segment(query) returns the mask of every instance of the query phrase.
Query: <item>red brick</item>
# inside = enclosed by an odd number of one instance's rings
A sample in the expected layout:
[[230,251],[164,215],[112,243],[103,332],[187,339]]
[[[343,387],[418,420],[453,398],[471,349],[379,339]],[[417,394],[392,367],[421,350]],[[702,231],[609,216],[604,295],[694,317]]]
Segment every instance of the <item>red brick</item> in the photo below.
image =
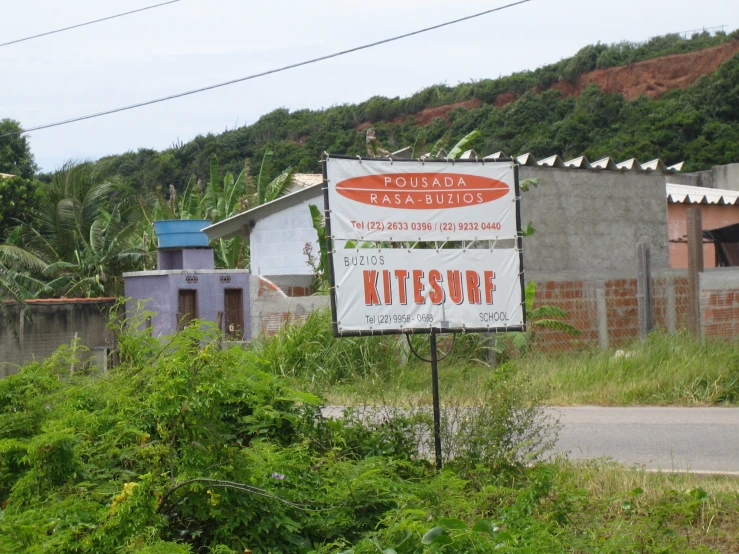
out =
[[733,304],[734,298],[734,293],[730,292],[710,291],[708,293],[709,299],[708,304],[715,306],[729,306]]
[[715,322],[736,322],[739,318],[739,309],[733,308],[720,308],[712,310],[712,320]]

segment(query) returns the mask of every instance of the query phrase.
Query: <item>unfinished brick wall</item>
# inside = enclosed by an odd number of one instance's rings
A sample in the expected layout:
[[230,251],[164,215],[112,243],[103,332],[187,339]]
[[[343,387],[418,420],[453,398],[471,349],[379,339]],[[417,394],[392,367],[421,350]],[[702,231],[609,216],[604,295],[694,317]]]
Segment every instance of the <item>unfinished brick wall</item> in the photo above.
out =
[[303,323],[307,318],[309,314],[300,314],[283,311],[273,312],[262,313],[260,316],[261,336],[274,336],[283,327],[288,324]]
[[582,344],[598,344],[599,334],[595,288],[589,286],[581,280],[543,281],[537,280],[537,291],[534,308],[541,306],[554,306],[566,311],[569,317],[565,320],[582,332],[577,337],[561,331],[533,327],[536,333],[538,347],[548,351],[565,351]]
[[[561,331],[532,327],[536,334],[536,349],[548,352],[566,352],[577,348],[608,347],[622,347],[638,339],[639,324],[637,290],[637,281],[634,275],[608,271],[575,278],[572,273],[549,275],[533,274],[528,276],[538,284],[534,308],[546,305],[559,307],[568,314],[565,321],[578,329],[581,334],[574,336]],[[701,275],[703,332],[706,337],[733,337],[739,334],[739,271],[727,282],[732,272],[714,270]],[[290,296],[285,294],[285,286],[278,287],[267,281],[259,284],[258,297],[265,309],[254,309],[253,317],[257,317],[258,327],[255,332],[269,336],[274,335],[285,323],[304,321],[315,305],[328,306],[328,297]],[[652,291],[655,328],[673,332],[687,327],[689,301],[687,274],[684,270],[657,270],[652,278]]]
[[[605,274],[600,276],[577,280],[569,278],[553,279],[538,277],[534,279],[537,284],[535,307],[547,305],[558,307],[569,314],[565,321],[579,330],[581,334],[574,336],[565,332],[531,327],[536,331],[538,349],[550,352],[567,351],[574,348],[598,346],[604,347],[625,345],[637,339],[639,329],[637,287],[636,277],[622,276],[611,278]],[[658,275],[652,279],[652,288],[655,328],[673,331],[687,326],[688,299],[687,276],[673,272],[669,275]]]
[[606,311],[607,317],[608,341],[609,345],[618,346],[632,341],[637,338],[639,328],[637,290],[637,279],[613,279],[605,282]]
[[703,336],[710,337],[732,338],[739,336],[739,289],[733,290],[719,290],[703,290],[701,294],[702,328]]

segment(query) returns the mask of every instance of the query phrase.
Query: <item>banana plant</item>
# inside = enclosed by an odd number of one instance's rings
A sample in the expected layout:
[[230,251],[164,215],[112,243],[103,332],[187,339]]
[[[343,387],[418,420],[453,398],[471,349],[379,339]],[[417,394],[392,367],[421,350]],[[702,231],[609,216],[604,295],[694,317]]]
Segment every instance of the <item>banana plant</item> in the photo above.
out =
[[480,135],[480,131],[476,129],[468,134],[455,144],[449,152],[447,156],[448,158],[457,159],[467,150],[469,149],[468,146]]
[[[151,225],[154,220],[163,219],[206,219],[214,223],[224,220],[248,209],[279,198],[287,191],[292,181],[293,170],[289,167],[274,179],[268,180],[273,152],[269,149],[263,156],[258,176],[255,180],[251,175],[249,160],[245,160],[244,167],[237,177],[229,172],[222,176],[216,154],[210,155],[209,180],[203,191],[202,183],[193,176],[189,181],[182,195],[178,196],[175,189],[171,185],[169,202],[159,197],[147,216],[148,226],[144,234],[144,242],[154,247],[155,243]],[[216,266],[224,268],[246,268],[249,262],[249,242],[241,237],[237,237],[230,239],[218,239],[212,242],[216,257]]]
[[566,333],[575,336],[581,333],[579,329],[563,320],[568,317],[568,313],[559,307],[548,305],[534,307],[536,292],[536,285],[535,281],[530,281],[525,288],[524,308],[527,318],[528,330],[524,332],[512,333],[505,333],[500,336],[509,341],[518,351],[523,352],[527,351],[535,339],[537,330],[547,329]]
[[310,204],[309,208],[312,220],[312,224],[317,234],[317,240],[319,247],[319,256],[317,264],[315,264],[316,278],[314,285],[314,289],[320,293],[325,293],[329,290],[328,273],[328,247],[326,235],[325,220],[319,208],[315,204]]
[[250,198],[251,202],[254,206],[261,205],[276,200],[285,194],[292,183],[293,168],[289,167],[282,172],[274,179],[268,181],[272,165],[273,151],[268,149],[263,156],[260,166],[260,170],[256,180],[251,180],[249,189],[251,193]]

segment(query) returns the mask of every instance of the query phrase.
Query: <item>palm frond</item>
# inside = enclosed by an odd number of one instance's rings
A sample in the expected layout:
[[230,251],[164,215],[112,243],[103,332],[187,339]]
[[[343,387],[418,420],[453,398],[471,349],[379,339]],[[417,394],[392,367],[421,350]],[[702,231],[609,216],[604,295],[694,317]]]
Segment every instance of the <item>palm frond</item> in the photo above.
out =
[[0,263],[10,266],[20,267],[32,270],[43,271],[48,264],[33,254],[17,246],[8,244],[0,245]]

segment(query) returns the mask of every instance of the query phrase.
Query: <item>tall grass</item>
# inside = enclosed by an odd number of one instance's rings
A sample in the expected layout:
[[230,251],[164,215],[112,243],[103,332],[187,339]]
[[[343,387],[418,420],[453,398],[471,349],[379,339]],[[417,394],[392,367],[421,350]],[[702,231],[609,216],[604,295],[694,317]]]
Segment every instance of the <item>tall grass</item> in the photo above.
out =
[[[557,354],[544,353],[533,350],[504,362],[505,369],[528,379],[536,389],[549,389],[547,403],[555,405],[731,405],[739,403],[739,342],[701,340],[683,332],[672,334],[656,331],[644,343],[637,342],[621,350],[596,348]],[[329,311],[323,310],[312,314],[303,325],[288,325],[275,336],[259,342],[250,350],[264,370],[296,380],[328,398],[329,402],[337,404],[380,403],[409,406],[430,404],[430,372],[428,363],[418,361],[411,353],[404,336],[362,337],[336,339],[332,336]],[[484,336],[469,334],[458,336],[451,356],[439,364],[441,390],[444,398],[473,404],[482,400],[493,369],[487,365],[488,344]],[[411,336],[413,346],[423,357],[428,357],[428,336]],[[451,337],[444,335],[438,340],[441,352],[451,347]]]
[[[418,361],[411,352],[404,336],[396,335],[369,337],[350,337],[338,339],[333,337],[331,326],[331,313],[327,310],[320,310],[311,314],[303,324],[286,325],[275,336],[261,339],[250,350],[265,371],[298,380],[315,388],[331,391],[338,386],[354,387],[359,383],[374,390],[385,389],[411,369],[416,376],[422,366],[427,370],[429,364]],[[474,367],[483,365],[488,349],[486,338],[475,333],[457,336],[449,362],[458,363]],[[429,357],[428,339],[427,335],[415,335],[410,338],[413,348],[424,357]],[[451,336],[445,335],[439,338],[439,348],[442,353],[453,345]]]
[[739,344],[735,342],[717,341],[703,341],[686,333],[669,334],[659,332],[651,334],[644,343],[636,343],[620,351],[595,349],[582,352],[554,355],[532,353],[513,362],[518,370],[549,386],[551,403],[561,405],[585,404],[616,405],[648,404],[659,405],[707,405],[734,404],[739,402]]
[[332,334],[330,311],[321,309],[311,314],[302,325],[286,325],[275,336],[263,339],[251,349],[264,369],[272,373],[299,380],[314,387],[329,387],[338,383],[360,380],[373,380],[388,375],[399,362],[400,354],[398,338],[389,336],[335,339]]

